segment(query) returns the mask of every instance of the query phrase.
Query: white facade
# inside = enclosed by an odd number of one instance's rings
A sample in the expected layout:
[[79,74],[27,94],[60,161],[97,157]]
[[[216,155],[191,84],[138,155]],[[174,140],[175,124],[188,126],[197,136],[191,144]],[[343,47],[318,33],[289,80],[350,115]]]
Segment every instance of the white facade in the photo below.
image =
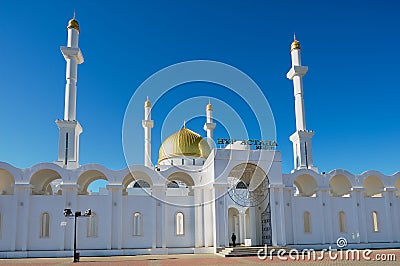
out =
[[[280,151],[266,150],[254,150],[234,144],[223,149],[211,148],[208,156],[171,156],[163,160],[155,167],[151,167],[151,103],[147,100],[144,107],[144,118],[142,125],[145,131],[145,165],[135,165],[116,171],[94,164],[80,166],[78,161],[80,125],[76,120],[75,100],[76,96],[77,65],[84,61],[78,46],[79,25],[71,20],[68,29],[68,46],[62,50],[67,62],[67,78],[64,120],[56,121],[60,129],[59,154],[55,163],[41,163],[25,170],[0,161],[0,257],[19,257],[70,256],[73,248],[73,221],[62,216],[64,208],[83,211],[90,208],[94,214],[89,218],[78,218],[77,246],[82,255],[114,255],[192,253],[213,253],[219,247],[229,246],[231,233],[237,234],[237,243],[244,243],[244,239],[251,239],[253,245],[273,245],[322,248],[330,245],[334,246],[338,237],[345,237],[351,246],[360,248],[373,247],[400,247],[400,172],[388,177],[376,171],[368,171],[357,176],[340,169],[320,174],[312,162],[311,138],[314,132],[306,130],[302,78],[307,69],[301,65],[299,43],[293,43],[291,51],[293,65],[287,76],[293,80],[295,95],[296,131],[291,137],[294,149],[294,170],[289,174],[282,174]],[[212,119],[212,105],[206,106],[206,118],[204,129],[207,133],[206,143],[212,139],[215,126]],[[98,179],[108,180],[107,188],[98,193],[89,193],[88,185]],[[245,208],[239,197],[240,192],[255,200]]]

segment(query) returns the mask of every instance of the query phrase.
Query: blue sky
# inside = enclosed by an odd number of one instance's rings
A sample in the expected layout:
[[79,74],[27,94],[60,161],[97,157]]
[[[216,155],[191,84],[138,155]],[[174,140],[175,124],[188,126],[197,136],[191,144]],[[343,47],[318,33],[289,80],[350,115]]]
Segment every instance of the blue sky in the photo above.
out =
[[[302,46],[303,64],[310,67],[304,81],[307,128],[316,131],[313,139],[314,161],[321,171],[342,168],[356,174],[373,168],[389,175],[400,170],[399,106],[400,90],[398,75],[400,32],[398,25],[399,4],[395,1],[173,1],[2,1],[0,12],[0,92],[0,160],[19,167],[29,167],[40,162],[54,161],[57,156],[58,129],[54,121],[64,117],[65,62],[58,47],[66,44],[66,26],[75,8],[81,29],[80,46],[86,62],[78,67],[77,119],[82,125],[80,163],[100,163],[112,169],[121,169],[126,165],[122,147],[122,126],[125,110],[131,97],[142,82],[158,70],[183,61],[200,59],[220,61],[240,69],[255,81],[264,93],[274,114],[278,144],[282,153],[284,173],[293,168],[291,143],[288,138],[295,131],[293,85],[285,76],[291,65],[289,47],[295,31]],[[179,102],[191,97],[215,98],[235,106],[243,119],[245,106],[238,100],[231,98],[223,88],[211,84],[195,83],[177,87],[165,102],[154,110],[153,162],[155,162],[160,141],[161,125],[167,113]],[[142,128],[138,123],[138,133],[131,137],[137,142],[137,163],[142,163]],[[188,122],[188,127],[204,135],[202,117]],[[226,137],[227,131],[221,127],[215,131],[215,137]],[[180,129],[170,126],[165,135]],[[139,113],[135,119],[142,120],[143,113]],[[253,125],[249,122],[248,131],[253,132]],[[204,116],[204,107],[197,112]]]

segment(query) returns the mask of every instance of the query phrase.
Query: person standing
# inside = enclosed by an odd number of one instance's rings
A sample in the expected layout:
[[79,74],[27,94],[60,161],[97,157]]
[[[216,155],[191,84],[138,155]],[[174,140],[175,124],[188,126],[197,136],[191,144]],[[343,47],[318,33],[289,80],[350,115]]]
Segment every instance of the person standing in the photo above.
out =
[[236,236],[233,232],[231,237],[232,243],[234,248],[236,245]]

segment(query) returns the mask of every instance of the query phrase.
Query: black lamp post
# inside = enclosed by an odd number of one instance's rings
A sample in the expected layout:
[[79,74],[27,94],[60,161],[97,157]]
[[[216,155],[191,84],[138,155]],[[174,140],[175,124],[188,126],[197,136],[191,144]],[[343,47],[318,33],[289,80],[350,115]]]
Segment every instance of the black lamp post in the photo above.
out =
[[65,208],[63,214],[64,212],[64,216],[68,218],[74,218],[74,262],[79,262],[80,254],[76,252],[76,241],[77,223],[77,218],[82,216],[85,217],[91,216],[91,209],[87,209],[84,213],[83,216],[81,211],[75,211],[75,214],[72,212],[70,208]]

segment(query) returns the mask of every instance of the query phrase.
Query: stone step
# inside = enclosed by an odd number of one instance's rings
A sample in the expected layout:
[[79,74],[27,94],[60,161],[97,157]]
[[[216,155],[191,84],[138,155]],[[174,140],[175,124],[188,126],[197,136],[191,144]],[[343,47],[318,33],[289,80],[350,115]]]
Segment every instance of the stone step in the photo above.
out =
[[[216,249],[219,251],[218,254],[224,257],[236,257],[253,256],[257,256],[260,249],[264,249],[266,247],[261,246],[255,247],[249,247],[237,246],[239,247],[235,247]],[[277,255],[278,250],[283,249],[287,252],[288,252],[292,249],[290,247],[274,246],[268,246],[267,249],[268,256],[269,255],[271,251],[272,255]],[[271,250],[275,250],[272,253]]]

